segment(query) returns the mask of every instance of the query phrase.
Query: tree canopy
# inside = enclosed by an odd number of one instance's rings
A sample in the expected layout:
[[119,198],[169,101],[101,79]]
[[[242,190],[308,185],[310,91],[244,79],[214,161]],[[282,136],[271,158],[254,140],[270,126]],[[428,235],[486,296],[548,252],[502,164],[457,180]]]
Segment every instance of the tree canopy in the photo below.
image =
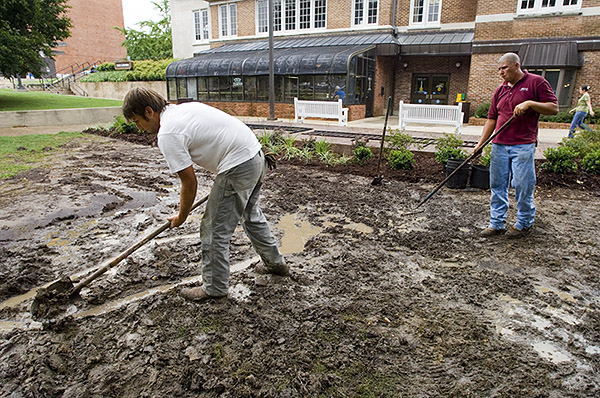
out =
[[57,47],[59,41],[63,40],[70,36],[71,19],[67,17],[68,0],[0,0],[0,73],[6,77],[24,75],[29,71],[39,78],[46,64],[41,55],[52,58],[52,48]]
[[125,41],[121,44],[126,47],[128,56],[133,60],[143,60],[148,59],[159,60],[168,58],[172,58],[173,53],[172,48],[171,23],[169,0],[162,0],[159,2],[152,2],[159,11],[161,18],[158,22],[150,21],[143,21],[139,23],[140,27],[148,30],[122,29],[118,28],[125,36]]

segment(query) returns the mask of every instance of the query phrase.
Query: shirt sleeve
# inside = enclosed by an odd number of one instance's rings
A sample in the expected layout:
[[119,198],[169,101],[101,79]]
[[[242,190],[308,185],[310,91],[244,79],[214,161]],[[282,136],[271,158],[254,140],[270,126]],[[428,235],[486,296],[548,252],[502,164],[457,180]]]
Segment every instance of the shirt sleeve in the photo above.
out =
[[542,79],[540,83],[537,88],[537,97],[536,101],[545,103],[550,102],[557,103],[558,101],[556,96],[550,85],[546,79]]
[[167,162],[169,168],[172,173],[176,173],[185,169],[193,164],[186,140],[185,136],[177,134],[168,134],[160,135],[159,133],[158,145]]

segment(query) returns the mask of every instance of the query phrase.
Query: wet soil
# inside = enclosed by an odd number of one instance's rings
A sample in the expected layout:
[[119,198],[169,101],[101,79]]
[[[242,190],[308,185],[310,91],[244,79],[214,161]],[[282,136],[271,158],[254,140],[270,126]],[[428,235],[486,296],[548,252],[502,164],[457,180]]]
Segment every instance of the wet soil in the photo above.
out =
[[[0,396],[14,397],[400,397],[591,397],[600,394],[600,283],[598,279],[600,258],[597,218],[600,208],[597,177],[580,174],[553,178],[539,172],[536,193],[537,219],[531,235],[514,241],[501,236],[486,240],[478,235],[488,220],[489,192],[475,189],[455,190],[443,188],[414,214],[414,206],[444,178],[443,171],[428,155],[418,155],[416,170],[393,172],[383,167],[383,185],[371,186],[376,159],[366,167],[309,165],[280,162],[277,169],[268,173],[261,204],[293,272],[290,278],[265,275],[256,270],[254,250],[240,228],[233,235],[231,249],[232,268],[229,298],[206,303],[188,302],[178,296],[179,286],[197,284],[201,254],[198,232],[201,212],[197,212],[185,224],[158,237],[81,291],[62,316],[40,322],[31,318],[32,290],[67,274],[77,280],[160,226],[178,207],[178,180],[169,173],[158,148],[89,134],[65,147],[44,168],[30,171],[0,184],[0,281]],[[213,176],[198,169],[199,197],[209,192]]]

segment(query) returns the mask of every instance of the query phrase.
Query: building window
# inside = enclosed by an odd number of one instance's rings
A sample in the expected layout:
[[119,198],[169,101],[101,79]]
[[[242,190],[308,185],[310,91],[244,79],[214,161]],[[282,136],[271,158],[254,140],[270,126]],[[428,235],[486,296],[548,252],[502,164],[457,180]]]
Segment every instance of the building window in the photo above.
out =
[[372,25],[377,24],[378,16],[378,0],[354,0],[353,5],[353,25],[357,26],[362,25]]
[[236,4],[227,4],[219,6],[219,11],[220,33],[221,37],[233,37],[237,35],[237,8]]
[[581,9],[581,0],[519,0],[517,12],[519,15],[536,14],[548,14],[559,13],[577,10]]
[[440,25],[441,5],[441,0],[411,0],[411,4],[410,27],[425,27],[438,26]]
[[[288,32],[293,31],[315,29],[321,29],[326,27],[326,0],[274,0],[273,7],[273,31],[276,32],[284,31]],[[268,0],[256,0],[257,28],[257,34],[268,32]]]
[[542,76],[549,82],[558,100],[558,104],[560,108],[570,107],[572,99],[573,88],[575,79],[576,71],[575,69],[538,68],[527,68],[528,72]]
[[208,10],[200,10],[198,11],[194,11],[194,17],[195,41],[202,41],[209,40],[209,29],[208,14]]

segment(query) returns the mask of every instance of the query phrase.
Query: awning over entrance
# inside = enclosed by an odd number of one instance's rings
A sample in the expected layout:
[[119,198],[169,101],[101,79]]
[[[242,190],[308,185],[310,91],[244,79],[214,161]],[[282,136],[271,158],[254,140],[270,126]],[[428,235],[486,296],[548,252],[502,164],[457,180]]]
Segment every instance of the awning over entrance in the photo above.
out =
[[398,41],[401,47],[401,55],[470,55],[472,51],[472,46],[474,35],[474,31],[464,31],[462,32],[441,32],[429,33],[407,34],[399,36]]
[[[354,35],[342,35],[284,39],[274,41],[273,48],[275,74],[281,75],[310,74],[345,74],[348,70],[348,63],[351,57],[374,48],[381,48],[383,55],[394,55],[393,48],[398,48],[396,39],[389,33]],[[166,72],[167,78],[180,77],[209,76],[244,76],[265,75],[269,73],[269,67],[268,40],[229,44],[198,53],[192,58],[174,62],[169,65]]]
[[[171,63],[167,68],[166,74],[167,78],[172,77],[221,76],[248,76],[265,75],[269,73],[269,50],[255,50],[253,51],[229,52],[218,52],[199,54],[192,58]],[[374,45],[355,45],[353,46],[335,46],[274,49],[274,73],[280,75],[313,74],[347,74],[349,58],[355,54],[364,52],[374,47]]]
[[521,64],[525,67],[542,67],[546,68],[553,67],[576,67],[578,68],[582,66],[580,60],[577,48],[577,43],[573,41],[571,42],[537,43],[532,43],[522,44],[519,53],[521,60]]

